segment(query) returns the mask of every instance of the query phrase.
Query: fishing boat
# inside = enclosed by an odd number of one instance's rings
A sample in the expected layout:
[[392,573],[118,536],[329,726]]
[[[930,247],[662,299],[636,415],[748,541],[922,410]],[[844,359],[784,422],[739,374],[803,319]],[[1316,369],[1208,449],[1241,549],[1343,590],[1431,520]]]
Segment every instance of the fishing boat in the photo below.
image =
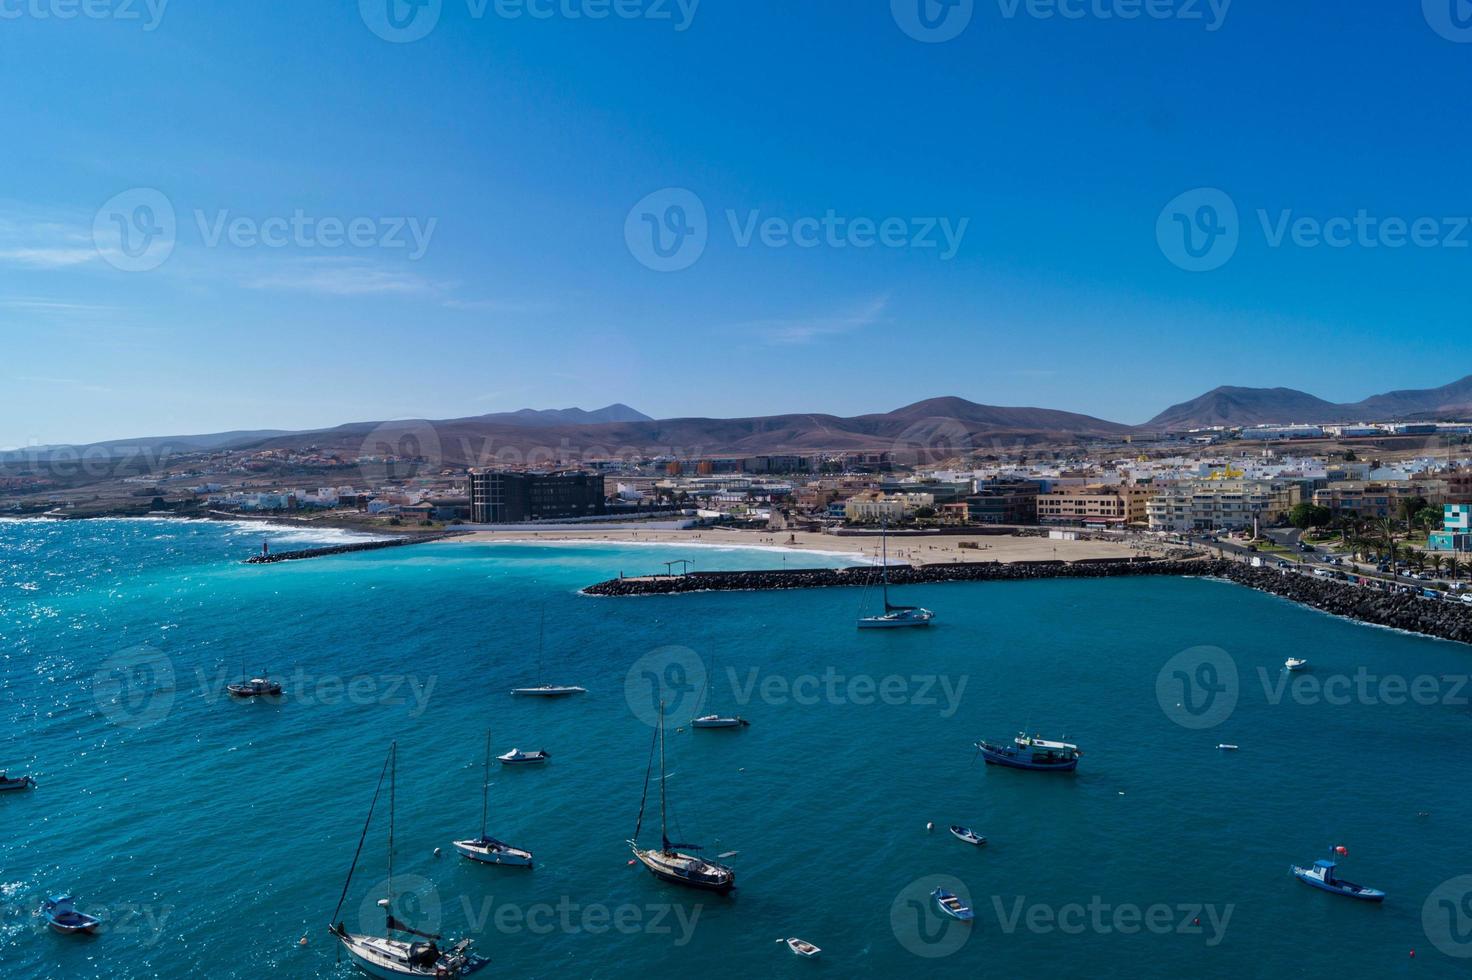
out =
[[1284,666],[1287,671],[1299,671],[1305,669],[1310,662],[1306,659],[1289,657],[1285,662]]
[[1081,751],[1076,745],[1059,741],[1051,741],[1019,732],[1010,746],[994,744],[986,741],[976,742],[976,747],[987,764],[1029,770],[1060,771],[1072,771],[1076,769]]
[[[703,847],[693,844],[676,844],[668,838],[665,743],[663,718],[664,704],[660,701],[659,718],[651,748],[635,831],[628,843],[635,859],[661,880],[688,887],[724,893],[734,888],[734,870],[698,856]],[[658,749],[660,805],[661,842],[660,848],[641,849],[638,843],[646,810],[649,785]]]
[[586,693],[586,689],[580,686],[547,684],[542,682],[545,626],[545,609],[544,607],[539,630],[538,671],[538,683],[534,686],[514,688],[511,693],[515,696],[550,698],[559,698]]
[[784,942],[793,953],[801,957],[808,958],[816,957],[822,952],[821,948],[811,943],[796,937],[790,937],[778,942]]
[[857,628],[864,629],[903,628],[908,627],[928,627],[936,615],[931,611],[922,607],[897,605],[890,602],[888,596],[887,523],[882,526],[881,585],[885,610],[881,615],[859,618]]
[[41,912],[50,928],[61,934],[74,934],[91,933],[101,924],[101,920],[96,917],[76,911],[74,898],[69,895],[49,897],[44,901]]
[[543,764],[550,758],[550,754],[544,750],[539,750],[532,752],[524,752],[516,748],[496,757],[504,765],[510,766],[517,765],[522,766]]
[[[396,783],[396,746],[394,742],[384,764],[357,849],[328,931],[339,940],[354,965],[367,975],[385,980],[404,977],[455,978],[468,976],[489,965],[489,960],[471,953],[472,940],[460,940],[442,949],[440,935],[415,929],[395,917],[393,900],[394,810]],[[349,890],[385,779],[389,786],[389,816],[387,897],[377,903],[386,911],[385,936],[349,933],[338,917]],[[395,933],[413,937],[408,939],[393,938]]]
[[0,792],[11,792],[27,790],[36,785],[34,779],[28,775],[23,775],[16,777],[11,777],[4,771],[0,771]]
[[1387,895],[1384,891],[1367,887],[1339,878],[1337,874],[1337,862],[1333,856],[1348,856],[1347,848],[1339,845],[1331,849],[1331,859],[1317,859],[1311,867],[1291,865],[1290,870],[1299,880],[1313,887],[1336,894],[1367,902],[1382,902]]
[[226,690],[233,696],[241,698],[266,697],[280,696],[283,690],[282,685],[278,682],[262,677],[257,677],[245,682],[228,684]]
[[483,810],[481,834],[478,838],[453,841],[453,845],[459,853],[468,858],[482,863],[532,868],[533,856],[531,852],[512,846],[489,836],[487,832],[489,775],[491,755],[491,735],[488,730],[486,738],[486,747],[483,777]]
[[949,828],[951,834],[963,842],[977,846],[981,846],[986,844],[986,837],[977,834],[967,827],[952,824]]
[[930,894],[941,912],[949,917],[962,921],[970,921],[974,919],[974,911],[962,902],[960,898],[953,893],[942,888],[937,888]]

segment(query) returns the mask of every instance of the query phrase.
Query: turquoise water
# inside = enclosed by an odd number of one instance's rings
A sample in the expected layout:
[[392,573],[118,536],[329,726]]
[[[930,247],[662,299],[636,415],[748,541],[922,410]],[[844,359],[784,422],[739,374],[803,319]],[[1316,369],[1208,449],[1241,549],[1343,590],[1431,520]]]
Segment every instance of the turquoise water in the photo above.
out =
[[[1472,872],[1466,754],[1472,714],[1453,679],[1472,671],[1472,648],[1351,624],[1226,584],[1185,579],[918,586],[903,593],[939,612],[930,632],[858,633],[856,590],[611,599],[577,596],[580,585],[687,557],[703,568],[771,567],[772,552],[681,548],[438,544],[271,566],[240,566],[263,532],[228,524],[0,522],[0,717],[7,733],[0,765],[37,775],[38,790],[0,799],[0,960],[14,977],[349,977],[326,931],[390,740],[399,740],[396,873],[405,916],[476,940],[496,976],[624,978],[679,971],[717,976],[892,976],[908,970],[946,976],[1464,976],[1472,946],[1472,904],[1422,907],[1444,881]],[[733,855],[739,890],[728,900],[666,887],[626,863],[651,737],[651,678],[661,682],[677,723],[706,707],[752,720],[743,732],[668,733],[673,836]],[[490,725],[497,746],[550,749],[545,769],[494,773],[491,832],[538,855],[532,872],[476,866],[449,855],[449,840],[479,831],[482,738]],[[1317,685],[1356,672],[1436,679],[1435,704],[1273,694],[1287,654],[1308,655]],[[1076,776],[1018,773],[972,764],[975,737],[1006,738],[1022,726],[1084,746]],[[1384,907],[1364,906],[1302,887],[1288,870],[1345,843],[1345,876],[1389,891]],[[384,825],[377,819],[340,917],[352,928],[372,928],[385,868]],[[101,936],[73,940],[40,930],[32,913],[46,891],[69,890],[109,922]],[[1177,687],[1174,668],[1196,683],[1202,662],[1237,669],[1236,707],[1215,727],[1194,729],[1201,696]],[[575,701],[516,701],[507,689],[536,682],[538,620],[546,609],[545,680],[590,688]],[[217,694],[223,682],[263,669],[288,684],[280,703],[234,702]],[[969,895],[978,921],[949,927],[922,906],[936,880]],[[801,961],[773,941],[794,934],[824,947],[820,961]],[[958,821],[991,838],[974,850],[943,833]],[[1138,913],[1159,926],[1123,934]],[[275,532],[274,549],[305,544]]]

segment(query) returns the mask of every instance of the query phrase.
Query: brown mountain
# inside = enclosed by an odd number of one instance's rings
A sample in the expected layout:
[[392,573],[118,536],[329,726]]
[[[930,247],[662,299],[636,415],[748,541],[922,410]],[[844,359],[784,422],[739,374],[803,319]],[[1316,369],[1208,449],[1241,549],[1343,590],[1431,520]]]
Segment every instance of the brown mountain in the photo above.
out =
[[1433,389],[1403,390],[1376,395],[1354,403],[1333,403],[1304,392],[1287,388],[1220,387],[1194,399],[1170,407],[1142,426],[1148,429],[1183,429],[1218,425],[1247,426],[1265,424],[1322,423],[1472,416],[1472,375],[1453,383]]

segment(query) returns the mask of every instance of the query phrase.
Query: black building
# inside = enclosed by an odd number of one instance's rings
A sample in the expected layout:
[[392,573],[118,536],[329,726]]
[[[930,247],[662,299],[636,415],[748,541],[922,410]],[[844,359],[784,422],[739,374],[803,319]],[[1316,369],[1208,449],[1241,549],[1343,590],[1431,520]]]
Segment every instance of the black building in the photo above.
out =
[[1042,483],[1037,481],[1016,481],[995,480],[979,483],[976,493],[966,498],[970,520],[974,523],[991,524],[1036,524],[1038,520],[1037,511],[1037,499],[1042,491]]
[[524,473],[473,469],[469,471],[471,520],[480,524],[515,523],[548,519],[561,519],[597,515],[605,513],[604,477],[600,474],[580,473]]

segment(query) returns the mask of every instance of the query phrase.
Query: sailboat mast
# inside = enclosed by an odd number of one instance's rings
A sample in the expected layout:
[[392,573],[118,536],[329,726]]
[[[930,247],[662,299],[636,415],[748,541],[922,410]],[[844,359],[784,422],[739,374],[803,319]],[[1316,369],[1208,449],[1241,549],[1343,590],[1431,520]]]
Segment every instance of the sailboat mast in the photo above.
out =
[[663,724],[663,714],[664,704],[661,700],[659,715],[659,731],[658,735],[659,743],[660,767],[661,776],[660,781],[660,800],[661,834],[663,844],[666,850],[669,850],[669,842],[667,833],[666,810],[666,787],[665,732]]
[[544,660],[545,611],[545,604],[542,605],[539,627],[538,670],[537,685],[541,686],[543,682]]
[[887,518],[882,524],[882,562],[881,566],[882,570],[882,584],[883,596],[886,612],[889,610],[889,603],[887,591],[887,573],[888,569],[887,556]]
[[391,744],[390,757],[390,808],[387,865],[388,872],[387,879],[387,895],[388,903],[386,911],[388,920],[392,922],[394,909],[393,878],[394,825],[396,783],[396,741]]
[[654,754],[659,735],[659,729],[657,728],[651,740],[651,747],[646,768],[646,775],[641,796],[641,801],[635,830],[632,841],[636,846],[642,829],[642,822],[645,814],[647,803],[648,788],[654,762]]
[[491,733],[488,728],[486,739],[486,749],[483,773],[483,815],[481,840],[485,840],[487,836],[488,804],[489,765],[491,752]]

